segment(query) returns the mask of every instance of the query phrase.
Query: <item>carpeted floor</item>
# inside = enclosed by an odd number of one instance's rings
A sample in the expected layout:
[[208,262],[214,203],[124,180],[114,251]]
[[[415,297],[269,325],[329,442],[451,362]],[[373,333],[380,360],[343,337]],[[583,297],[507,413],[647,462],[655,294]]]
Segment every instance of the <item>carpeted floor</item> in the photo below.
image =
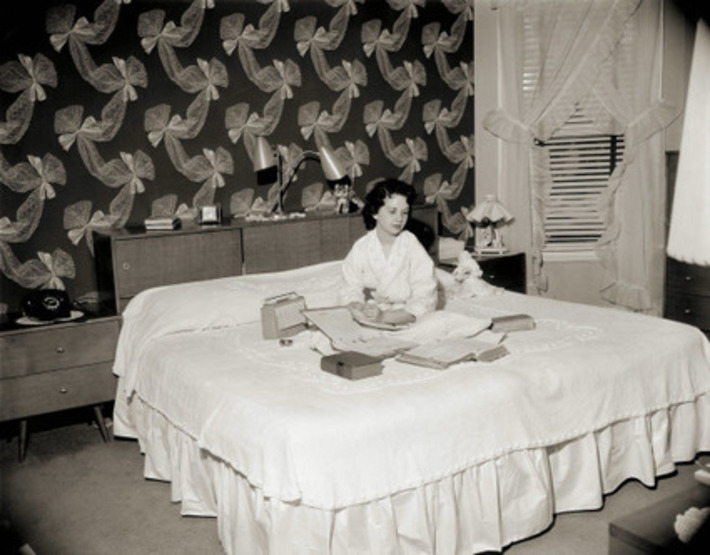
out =
[[[27,542],[38,555],[69,555],[222,554],[215,519],[181,517],[179,504],[170,502],[170,484],[145,480],[142,476],[143,459],[136,442],[118,439],[104,444],[97,429],[90,421],[91,410],[73,412],[44,422],[40,419],[31,421],[29,451],[23,464],[17,461],[17,439],[6,425],[2,430],[0,452],[1,491],[0,516],[11,524],[13,534]],[[693,485],[693,464],[679,465],[677,474],[660,480],[655,488],[649,489],[636,482],[628,482],[606,500],[603,510],[559,516],[550,531],[506,549],[506,555],[601,555],[607,552],[609,522]],[[14,553],[7,545],[0,545],[0,553]],[[710,463],[710,455],[699,458]]]

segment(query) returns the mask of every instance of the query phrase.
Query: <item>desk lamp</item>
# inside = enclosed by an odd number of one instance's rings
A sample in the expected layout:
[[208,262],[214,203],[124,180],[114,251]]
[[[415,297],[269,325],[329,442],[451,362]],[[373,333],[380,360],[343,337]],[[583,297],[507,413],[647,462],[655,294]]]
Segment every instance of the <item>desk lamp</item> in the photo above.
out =
[[283,162],[282,157],[278,149],[273,149],[264,137],[260,136],[257,140],[253,160],[254,171],[257,175],[257,183],[261,185],[278,182],[278,199],[274,210],[277,215],[283,215],[283,202],[286,192],[292,183],[301,166],[308,160],[314,160],[319,162],[328,185],[331,189],[337,184],[350,183],[350,179],[342,167],[334,152],[326,147],[320,147],[318,151],[304,151],[298,160],[291,175],[286,183],[283,182]]

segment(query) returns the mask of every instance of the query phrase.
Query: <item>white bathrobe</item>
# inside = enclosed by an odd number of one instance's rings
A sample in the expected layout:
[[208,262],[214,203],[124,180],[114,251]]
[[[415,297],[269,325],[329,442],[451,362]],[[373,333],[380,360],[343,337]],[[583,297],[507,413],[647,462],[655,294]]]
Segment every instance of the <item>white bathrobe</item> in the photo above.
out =
[[341,294],[342,304],[365,300],[365,290],[369,290],[372,297],[381,309],[395,309],[402,308],[417,316],[435,310],[437,302],[437,286],[433,261],[414,234],[404,230],[395,240],[387,258],[374,229],[356,241],[343,263],[343,273],[345,285]]

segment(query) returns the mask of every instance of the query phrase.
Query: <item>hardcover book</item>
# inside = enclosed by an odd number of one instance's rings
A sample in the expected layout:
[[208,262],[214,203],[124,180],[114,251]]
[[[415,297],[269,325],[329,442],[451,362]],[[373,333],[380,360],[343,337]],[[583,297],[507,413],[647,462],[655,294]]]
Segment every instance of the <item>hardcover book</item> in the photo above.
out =
[[535,328],[535,322],[534,318],[526,314],[513,314],[504,316],[494,317],[491,320],[491,330],[495,332],[502,332],[504,333],[523,330],[531,330]]
[[170,230],[179,228],[181,225],[181,221],[178,217],[174,216],[158,217],[152,216],[145,219],[144,223],[146,230]]
[[454,364],[467,361],[491,362],[507,355],[509,350],[500,342],[500,336],[496,337],[491,334],[490,340],[483,339],[478,336],[471,338],[450,338],[435,342],[420,345],[403,353],[397,357],[398,361],[436,369],[445,369]]

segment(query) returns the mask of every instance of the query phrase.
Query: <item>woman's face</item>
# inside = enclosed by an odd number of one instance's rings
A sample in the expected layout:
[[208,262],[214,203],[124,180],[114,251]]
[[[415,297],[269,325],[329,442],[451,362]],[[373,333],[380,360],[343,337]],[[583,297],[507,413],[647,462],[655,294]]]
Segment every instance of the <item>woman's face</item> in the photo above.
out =
[[395,194],[386,198],[383,205],[374,216],[376,222],[376,229],[388,235],[395,236],[399,235],[406,225],[410,210],[409,205],[405,196]]

